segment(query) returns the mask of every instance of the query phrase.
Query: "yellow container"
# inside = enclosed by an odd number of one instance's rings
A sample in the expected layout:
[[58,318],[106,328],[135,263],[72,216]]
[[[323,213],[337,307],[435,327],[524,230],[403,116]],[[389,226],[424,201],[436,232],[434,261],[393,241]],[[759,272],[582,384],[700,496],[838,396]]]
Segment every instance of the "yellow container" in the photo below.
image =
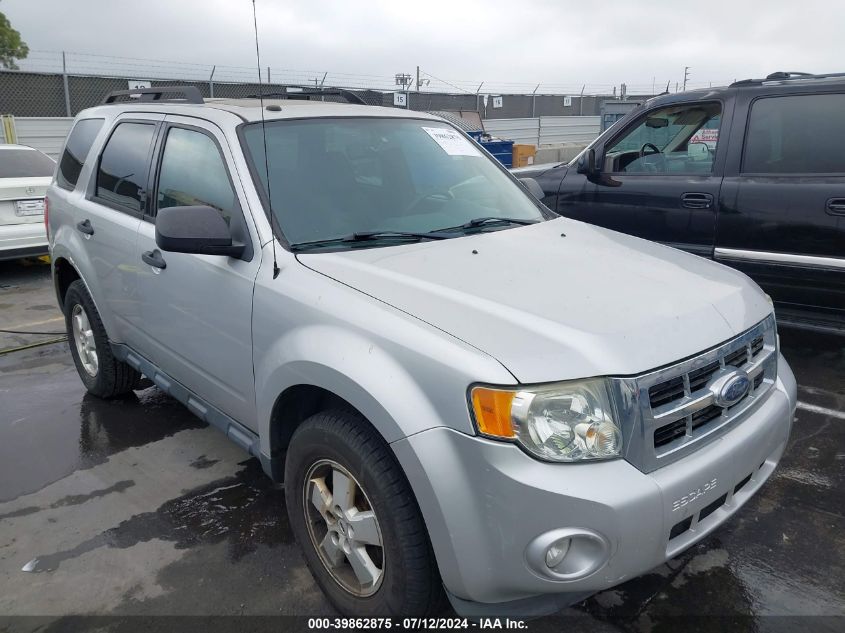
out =
[[524,167],[534,164],[534,161],[536,153],[536,148],[534,145],[524,144],[513,144],[513,167]]

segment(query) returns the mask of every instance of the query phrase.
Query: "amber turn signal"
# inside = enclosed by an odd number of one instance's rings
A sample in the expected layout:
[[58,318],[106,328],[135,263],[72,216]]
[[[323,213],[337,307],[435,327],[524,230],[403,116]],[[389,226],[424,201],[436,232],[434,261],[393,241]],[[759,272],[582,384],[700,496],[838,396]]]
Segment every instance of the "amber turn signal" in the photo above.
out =
[[511,407],[516,392],[479,387],[474,387],[471,393],[471,398],[476,422],[481,433],[491,436],[505,438],[516,437],[511,422]]

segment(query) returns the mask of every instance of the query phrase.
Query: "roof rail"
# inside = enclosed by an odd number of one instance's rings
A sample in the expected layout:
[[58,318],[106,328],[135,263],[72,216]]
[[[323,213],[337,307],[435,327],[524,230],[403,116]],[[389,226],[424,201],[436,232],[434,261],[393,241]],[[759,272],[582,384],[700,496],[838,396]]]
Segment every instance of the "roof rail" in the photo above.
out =
[[297,91],[278,92],[278,91],[247,95],[247,98],[255,98],[268,97],[295,100],[310,100],[314,97],[329,96],[340,96],[346,99],[348,103],[364,105],[368,105],[366,101],[361,97],[353,92],[342,88],[329,87],[325,88],[304,86],[288,86],[288,91],[292,88]]
[[[102,104],[111,104],[119,102],[137,101],[148,102],[154,101],[199,104],[203,104],[204,100],[198,89],[194,86],[174,86],[170,87],[142,88],[128,90],[112,91],[103,99]],[[170,95],[181,95],[181,97],[175,97]]]
[[768,75],[767,77],[760,79],[744,79],[730,84],[731,87],[738,87],[750,85],[758,85],[772,81],[790,81],[814,79],[836,78],[845,77],[845,73],[834,73],[816,74],[794,71],[778,71]]

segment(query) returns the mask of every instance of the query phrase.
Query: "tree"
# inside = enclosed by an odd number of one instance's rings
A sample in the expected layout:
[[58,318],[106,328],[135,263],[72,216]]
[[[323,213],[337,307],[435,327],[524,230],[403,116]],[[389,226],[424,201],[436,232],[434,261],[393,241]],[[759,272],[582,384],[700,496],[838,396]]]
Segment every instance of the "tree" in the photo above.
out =
[[10,22],[2,12],[0,12],[0,68],[5,68],[15,70],[19,68],[14,60],[26,58],[28,54],[29,50],[28,46],[21,40],[20,33],[12,28]]

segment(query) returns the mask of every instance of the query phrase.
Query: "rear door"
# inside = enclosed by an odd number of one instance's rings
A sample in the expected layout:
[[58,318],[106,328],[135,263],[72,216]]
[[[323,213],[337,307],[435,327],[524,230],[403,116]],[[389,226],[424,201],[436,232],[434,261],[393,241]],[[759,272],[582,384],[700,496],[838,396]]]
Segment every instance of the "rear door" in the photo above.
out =
[[807,311],[840,319],[845,318],[845,141],[845,90],[839,92],[767,95],[750,91],[738,105],[738,111],[748,111],[747,120],[737,122],[745,135],[733,138],[723,192],[726,204],[719,217],[715,258],[742,270],[758,282],[777,302],[779,317],[788,319]]
[[719,141],[719,131],[729,125],[721,101],[688,102],[646,110],[608,140],[598,153],[603,155],[601,180],[586,184],[576,204],[560,210],[567,216],[682,249],[706,257],[712,256],[715,231],[715,219],[722,177],[723,150]]
[[145,218],[140,224],[132,265],[139,268],[139,293],[142,303],[139,351],[179,382],[237,421],[254,428],[256,415],[252,350],[252,298],[255,278],[260,264],[260,253],[249,213],[245,211],[244,194],[227,141],[217,126],[197,119],[168,115],[156,147],[152,212],[165,207],[208,205],[217,209],[231,226],[234,239],[247,245],[246,253],[242,259],[216,255],[203,255],[162,251],[156,246],[154,218]]
[[88,263],[87,269],[94,271],[86,279],[100,312],[107,312],[103,317],[108,324],[109,337],[115,342],[137,343],[137,327],[140,314],[137,293],[137,274],[139,268],[134,257],[138,227],[148,206],[147,186],[153,142],[163,115],[145,114],[141,119],[138,115],[118,117],[108,133],[108,137],[98,157],[86,196],[78,201],[74,219],[74,230],[79,233]]

